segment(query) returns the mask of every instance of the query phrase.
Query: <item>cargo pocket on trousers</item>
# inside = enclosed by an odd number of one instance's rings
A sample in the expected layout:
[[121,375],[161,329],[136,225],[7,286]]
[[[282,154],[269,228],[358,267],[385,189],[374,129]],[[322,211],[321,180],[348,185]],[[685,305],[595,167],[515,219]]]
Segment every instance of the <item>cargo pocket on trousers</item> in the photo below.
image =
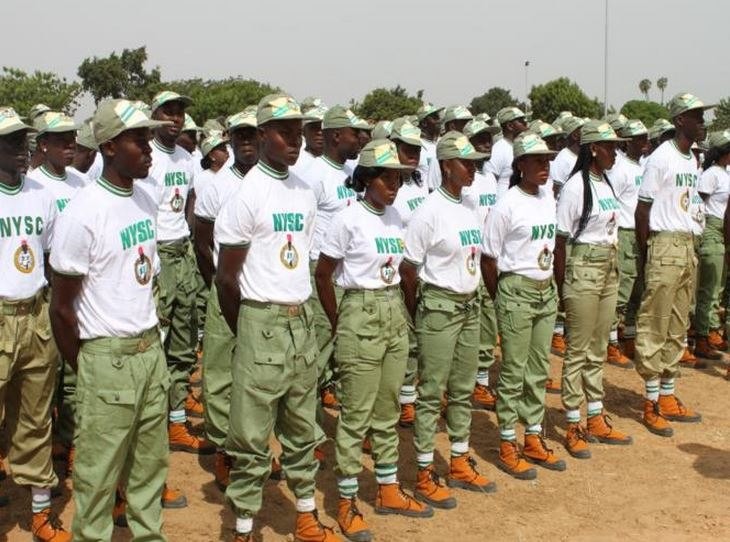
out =
[[263,351],[257,353],[255,358],[249,366],[249,370],[246,379],[246,384],[251,387],[268,393],[275,393],[280,389],[283,377],[286,358],[284,353],[278,352],[267,352]]
[[[518,334],[523,333],[531,328],[531,322],[529,316],[524,312],[529,308],[527,304],[508,300],[498,301],[499,307],[497,313],[499,329],[511,333]],[[527,339],[529,343],[529,337]]]
[[452,316],[456,309],[456,305],[453,301],[441,299],[424,298],[419,309],[419,315],[421,320],[421,324],[427,328],[434,331],[439,331],[444,329],[452,319]]
[[135,401],[136,393],[134,389],[115,390],[111,389],[102,389],[97,391],[98,402],[97,407],[92,414],[104,424],[109,427],[124,428],[128,428],[132,426],[135,416]]

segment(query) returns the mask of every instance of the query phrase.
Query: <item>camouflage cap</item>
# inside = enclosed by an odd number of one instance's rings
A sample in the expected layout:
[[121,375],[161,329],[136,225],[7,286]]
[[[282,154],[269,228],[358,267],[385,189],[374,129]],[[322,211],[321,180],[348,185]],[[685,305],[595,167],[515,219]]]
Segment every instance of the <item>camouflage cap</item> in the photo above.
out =
[[353,128],[357,128],[358,117],[349,109],[340,105],[335,105],[329,109],[324,115],[322,122],[322,128],[326,129]]
[[654,123],[649,129],[649,139],[656,139],[668,131],[675,130],[674,124],[665,119],[657,119]]
[[322,98],[314,96],[308,96],[301,101],[300,106],[303,112],[312,109],[319,108],[328,109]]
[[196,124],[194,120],[190,115],[186,113],[182,131],[202,131],[202,129]]
[[570,135],[576,130],[582,127],[586,123],[583,119],[579,117],[570,116],[563,119],[561,123],[562,130],[566,135]]
[[455,120],[472,120],[473,116],[470,110],[466,107],[462,105],[452,105],[446,108],[445,108],[442,119],[441,119],[443,123],[449,122]]
[[700,99],[693,95],[688,93],[680,93],[673,97],[670,101],[667,107],[669,111],[670,118],[674,118],[681,114],[691,110],[699,109],[704,110],[710,109],[716,107],[715,105],[705,105]]
[[256,114],[257,126],[261,126],[271,121],[288,120],[302,120],[306,117],[302,113],[299,103],[290,95],[283,93],[277,93],[268,95],[261,99],[258,105]]
[[440,138],[437,144],[436,152],[438,160],[457,159],[477,160],[489,158],[489,154],[477,152],[467,137],[467,136],[460,132],[452,130],[448,132]]
[[405,118],[401,118],[392,123],[392,129],[390,135],[390,140],[398,140],[408,144],[420,147],[422,145],[421,138],[421,130]]
[[401,163],[398,157],[397,149],[395,145],[392,141],[385,139],[373,139],[364,146],[359,155],[358,162],[358,166],[369,167],[380,167],[390,169],[413,169],[408,166]]
[[624,141],[627,139],[619,137],[608,122],[601,120],[592,120],[585,123],[581,128],[580,145],[591,143],[602,142],[611,142]]
[[711,132],[709,135],[707,140],[709,148],[718,148],[723,147],[730,144],[730,130],[726,129],[727,130]]
[[370,124],[367,120],[360,117],[356,116],[355,124],[355,128],[360,130],[371,131],[373,130],[374,126],[375,125]]
[[612,113],[605,116],[603,120],[606,122],[617,132],[625,125],[628,120],[626,116],[620,113]]
[[14,109],[10,107],[0,107],[0,136],[23,130],[34,130],[34,128],[24,123]]
[[489,114],[485,113],[480,113],[474,116],[474,120],[480,120],[488,124],[491,124],[492,119]]
[[631,119],[626,122],[622,128],[618,130],[618,134],[622,137],[630,138],[649,134],[648,133],[648,130],[642,121],[637,119]]
[[98,145],[94,136],[92,124],[90,118],[82,124],[79,128],[76,137],[76,144],[85,148],[94,150],[98,149]]
[[[210,136],[214,132],[222,133],[227,129],[218,119],[207,119],[202,127],[204,137]],[[253,107],[255,111],[255,106],[250,106]]]
[[517,136],[513,142],[513,147],[514,159],[526,155],[544,155],[555,156],[557,152],[550,150],[544,140],[538,135],[531,131],[526,131]]
[[59,133],[75,131],[79,129],[79,125],[70,117],[63,113],[59,112],[48,111],[36,117],[33,122],[34,127],[38,132],[39,136],[46,133]]
[[385,139],[389,138],[393,126],[393,122],[388,120],[381,120],[376,123],[372,131],[372,139]]
[[134,129],[145,128],[153,128],[171,124],[171,122],[153,120],[141,109],[132,102],[125,99],[109,99],[100,103],[92,119],[92,124],[94,136],[98,146],[116,137],[123,132]]
[[220,134],[214,134],[205,138],[204,138],[200,145],[201,150],[201,154],[205,157],[214,149],[220,145],[225,144],[228,140]]
[[182,102],[184,106],[188,106],[192,104],[192,99],[186,96],[177,93],[173,91],[162,91],[155,95],[150,105],[151,112],[153,112],[163,104],[176,101]]
[[463,132],[468,138],[472,138],[478,134],[486,131],[492,134],[495,134],[500,131],[499,127],[494,126],[483,120],[479,119],[475,117],[465,125]]
[[510,107],[506,107],[499,110],[496,115],[497,120],[500,125],[504,125],[504,124],[521,118],[525,118],[525,113],[517,107],[511,106]]
[[257,128],[257,110],[256,106],[248,106],[243,110],[226,118],[226,127],[229,132],[242,127],[248,127]]
[[562,130],[554,128],[554,126],[539,119],[537,119],[528,124],[528,130],[543,139],[549,137],[561,135],[563,134]]
[[427,102],[423,102],[419,108],[416,113],[419,122],[428,116],[438,113],[444,109],[443,107],[437,107],[432,104]]
[[573,112],[566,110],[562,111],[561,111],[553,122],[553,124],[559,123],[558,124],[562,125],[562,121],[567,118],[573,116]]
[[28,120],[32,122],[35,118],[44,113],[52,110],[50,107],[41,103],[39,103],[32,106],[28,114]]
[[315,122],[322,122],[324,116],[328,109],[324,105],[317,106],[308,108],[301,108],[306,118],[303,120],[303,124],[307,124]]

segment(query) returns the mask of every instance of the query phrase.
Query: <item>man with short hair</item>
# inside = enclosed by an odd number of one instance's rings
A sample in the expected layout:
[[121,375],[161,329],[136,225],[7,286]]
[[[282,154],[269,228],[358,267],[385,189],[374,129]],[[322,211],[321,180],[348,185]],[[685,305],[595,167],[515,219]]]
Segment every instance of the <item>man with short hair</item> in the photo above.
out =
[[439,116],[444,107],[437,107],[430,103],[424,102],[417,112],[418,126],[421,130],[421,140],[423,149],[420,155],[418,170],[423,180],[427,179],[429,170],[431,163],[436,162],[436,144],[439,137],[441,125]]
[[527,130],[527,125],[524,112],[517,107],[511,106],[502,109],[497,112],[496,118],[501,128],[503,137],[497,141],[493,145],[491,157],[488,163],[491,171],[498,180],[497,200],[506,192],[509,187],[509,180],[512,174],[513,152],[512,146],[514,138],[521,133]]
[[295,165],[290,168],[293,173],[300,176],[309,168],[314,159],[322,155],[324,148],[324,139],[322,129],[322,121],[327,109],[321,98],[313,97],[307,97],[301,104],[302,111],[305,116],[303,123],[304,147]]
[[93,131],[89,120],[82,125],[77,132],[74,158],[72,164],[69,169],[84,180],[86,184],[90,183],[92,179],[88,176],[89,172],[96,159],[98,147],[93,136]]

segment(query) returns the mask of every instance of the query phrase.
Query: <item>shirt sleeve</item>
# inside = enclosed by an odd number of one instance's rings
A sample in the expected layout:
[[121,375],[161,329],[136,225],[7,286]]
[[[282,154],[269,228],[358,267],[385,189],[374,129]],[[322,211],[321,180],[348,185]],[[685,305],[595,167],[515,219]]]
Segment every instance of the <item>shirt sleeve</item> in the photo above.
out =
[[64,213],[60,215],[53,228],[51,248],[50,263],[53,270],[61,274],[77,276],[84,276],[88,274],[91,260],[91,249],[93,238],[94,226],[84,222],[82,216],[75,216],[74,207],[70,206],[65,209]]
[[218,202],[219,183],[223,181],[210,181],[197,195],[194,208],[194,215],[199,218],[210,222],[214,222],[216,218],[217,210],[220,206]]
[[488,213],[484,227],[482,237],[482,245],[481,249],[483,254],[494,259],[498,259],[501,252],[504,239],[508,230],[509,222],[509,218],[502,206],[499,204]]
[[332,220],[330,226],[327,230],[321,247],[320,252],[334,259],[340,260],[345,257],[351,238],[351,232],[344,220],[345,211],[336,214]]
[[48,210],[45,222],[42,238],[41,240],[44,252],[50,252],[52,243],[55,226],[59,216],[57,208],[53,200],[49,196],[47,206]]
[[427,177],[427,186],[430,191],[433,191],[440,187],[442,183],[442,180],[439,162],[435,159],[430,162]]
[[580,218],[582,207],[582,202],[579,194],[575,190],[565,188],[561,191],[561,195],[557,203],[557,235],[570,238],[576,233],[577,225]]
[[215,241],[222,247],[226,246],[233,247],[247,247],[251,241],[255,227],[255,214],[253,210],[257,207],[252,197],[252,191],[242,189],[234,196],[224,203],[218,216],[215,221],[214,234]]
[[719,184],[717,176],[711,168],[707,170],[702,172],[698,185],[698,192],[709,195],[714,194],[717,190]]
[[663,169],[659,167],[656,160],[650,158],[646,165],[644,172],[641,186],[639,192],[639,200],[642,201],[651,203],[655,198],[660,188],[663,175]]
[[424,208],[420,208],[416,212],[410,222],[405,235],[405,249],[404,258],[413,264],[418,266],[422,265],[433,240],[433,226],[430,221]]

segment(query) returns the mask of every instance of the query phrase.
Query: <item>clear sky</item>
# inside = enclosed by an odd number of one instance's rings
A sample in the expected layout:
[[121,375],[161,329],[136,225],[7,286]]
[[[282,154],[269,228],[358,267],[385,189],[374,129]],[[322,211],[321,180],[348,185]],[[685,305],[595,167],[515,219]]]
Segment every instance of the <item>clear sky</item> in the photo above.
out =
[[[85,57],[147,45],[150,66],[159,65],[164,79],[200,77],[217,78],[240,75],[272,83],[300,98],[315,93],[331,105],[361,98],[372,88],[400,84],[413,93],[423,88],[427,99],[439,104],[466,103],[492,86],[508,87],[517,98],[525,99],[525,60],[530,60],[528,79],[530,86],[564,75],[576,81],[591,97],[604,98],[604,0],[362,0],[240,0],[236,1],[146,0],[2,0],[3,23],[0,38],[1,64],[6,66],[53,71],[74,80],[77,67]],[[708,103],[730,95],[730,79],[724,56],[730,48],[730,3],[726,0],[609,0],[608,59],[608,103],[619,108],[627,100],[641,97],[637,82],[646,77],[654,82],[650,97],[660,100],[655,83],[660,76],[668,77],[667,99],[678,91],[691,91]]]

